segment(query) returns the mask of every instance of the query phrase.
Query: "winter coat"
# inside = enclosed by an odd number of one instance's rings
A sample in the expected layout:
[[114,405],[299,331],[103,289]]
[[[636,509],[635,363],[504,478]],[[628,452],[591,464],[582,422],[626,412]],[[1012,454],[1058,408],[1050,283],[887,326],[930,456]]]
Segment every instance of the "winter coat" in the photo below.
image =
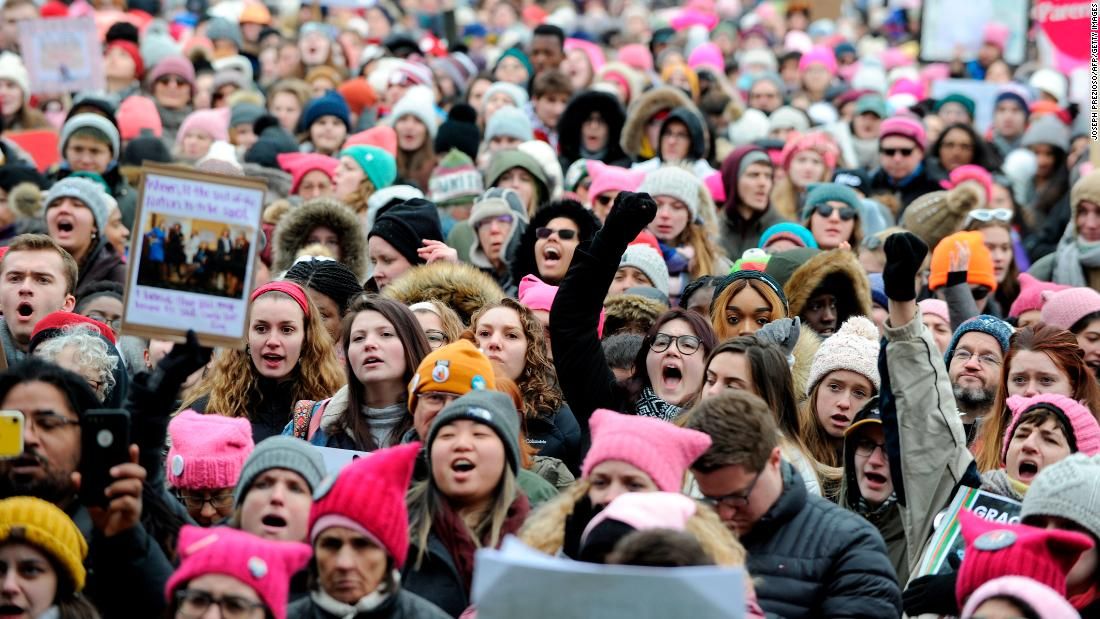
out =
[[647,144],[645,129],[648,122],[654,115],[682,107],[692,108],[694,105],[685,93],[674,87],[662,86],[647,91],[634,101],[628,110],[626,121],[621,131],[620,145],[623,152],[635,162],[640,162],[655,156],[657,145]]
[[928,193],[943,190],[939,183],[931,177],[924,163],[921,163],[914,174],[900,185],[892,180],[881,167],[872,172],[870,198],[885,194],[895,196],[900,206],[896,214],[897,220],[901,221],[905,208],[916,199]]
[[915,573],[926,541],[932,533],[935,515],[950,502],[956,488],[968,474],[974,458],[968,449],[964,428],[957,409],[949,376],[943,359],[919,311],[909,324],[895,327],[887,323],[884,328],[887,342],[885,355],[896,414],[896,423],[885,420],[883,426],[887,444],[898,444],[900,451],[897,460],[905,466],[891,466],[908,550],[909,572]]
[[[402,589],[398,591],[396,595],[392,595],[380,606],[370,611],[360,611],[355,614],[356,619],[445,619],[449,616],[434,604],[415,594]],[[342,619],[324,610],[308,596],[300,599],[290,604],[286,615],[287,619]]]
[[102,281],[111,281],[126,286],[127,266],[117,254],[114,246],[104,240],[86,259],[80,267],[75,292],[75,297],[80,298],[91,288]]
[[[291,417],[294,403],[292,399],[296,381],[291,379],[279,382],[265,378],[259,378],[253,391],[264,395],[260,402],[250,402],[248,409],[248,417],[252,427],[253,441],[257,444],[268,437],[281,435]],[[203,395],[191,404],[189,408],[201,413],[206,413],[210,395]],[[213,414],[219,411],[208,411]]]
[[333,231],[339,239],[341,262],[362,280],[366,278],[366,261],[367,245],[363,230],[355,213],[341,202],[328,198],[317,198],[290,210],[283,215],[276,227],[272,242],[274,249],[272,263],[272,273],[282,273],[292,266],[299,251],[308,245],[307,239],[316,227],[326,227]]
[[818,253],[796,269],[784,285],[784,292],[788,300],[790,317],[801,316],[814,294],[823,286],[837,298],[837,327],[850,317],[856,315],[871,316],[870,283],[865,271],[859,263],[854,252],[848,250],[836,249]]
[[584,157],[582,150],[581,128],[592,112],[598,113],[608,125],[608,143],[598,160],[608,165],[625,166],[629,164],[629,159],[620,146],[620,137],[626,118],[626,113],[616,97],[607,93],[595,90],[585,90],[573,97],[564,110],[558,124],[560,162],[564,171],[575,161]]
[[564,403],[549,417],[540,416],[526,419],[526,442],[538,450],[538,455],[556,458],[564,462],[574,474],[579,474],[581,430],[576,418],[568,405]]
[[406,305],[434,299],[454,309],[465,324],[469,324],[473,314],[484,306],[498,302],[504,298],[504,293],[500,286],[490,277],[476,268],[467,264],[444,262],[436,262],[414,268],[385,288],[383,295]]
[[[702,116],[694,106],[676,108],[661,122],[661,134],[670,122],[678,122],[685,125],[690,136],[690,146],[687,154],[682,164],[690,164],[689,168],[701,181],[717,171],[706,161],[706,157],[709,144],[708,132]],[[661,166],[670,164],[663,160],[658,150],[653,158],[633,165],[632,169],[648,172],[658,170]],[[660,149],[656,144],[654,149]]]
[[427,547],[420,565],[416,565],[417,548],[414,540],[410,540],[409,552],[402,574],[402,582],[404,589],[414,593],[437,606],[450,616],[457,617],[470,605],[468,594],[464,587],[458,570],[450,553],[438,536],[433,531],[429,533]]
[[782,461],[783,491],[774,505],[740,540],[749,554],[746,568],[757,584],[758,601],[768,617],[826,617],[871,618],[898,617],[901,613],[901,593],[882,538],[876,529],[865,520],[820,497],[809,495],[800,476],[793,466]]
[[765,152],[754,144],[737,148],[723,161],[720,170],[723,185],[726,192],[726,201],[721,207],[722,212],[719,218],[720,236],[719,241],[727,256],[734,261],[741,257],[745,250],[758,247],[761,235],[768,227],[786,220],[772,207],[762,212],[756,212],[751,219],[744,219],[737,210],[741,203],[738,191],[738,184],[741,162],[745,156],[754,151]]
[[[310,443],[317,446],[359,451],[371,451],[368,446],[360,443],[347,431],[338,432],[336,426],[347,411],[349,395],[349,387],[345,384],[330,398],[318,401],[301,401],[295,404],[294,418],[285,426],[282,432],[283,436],[295,436],[296,425],[300,422],[307,432],[306,437]],[[399,441],[390,444],[380,443],[378,448],[390,447]],[[312,435],[308,435],[308,431],[314,424],[318,424]],[[403,404],[399,406],[407,414],[409,413]],[[318,422],[313,422],[317,414],[321,416]],[[389,436],[382,440],[389,441]],[[300,420],[299,410],[302,414]]]

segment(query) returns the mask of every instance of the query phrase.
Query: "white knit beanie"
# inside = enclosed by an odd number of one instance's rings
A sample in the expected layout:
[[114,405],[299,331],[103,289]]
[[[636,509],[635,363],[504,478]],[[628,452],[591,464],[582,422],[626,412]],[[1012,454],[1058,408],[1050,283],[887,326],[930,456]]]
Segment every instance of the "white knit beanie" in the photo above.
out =
[[684,203],[689,209],[692,222],[698,217],[699,207],[699,195],[702,184],[694,174],[682,168],[671,166],[665,166],[647,175],[637,192],[647,193],[654,197],[661,196],[666,196],[674,198]]
[[516,107],[506,107],[497,110],[489,120],[486,126],[484,140],[487,144],[497,137],[510,137],[525,142],[533,139],[533,132],[530,120],[525,112]]
[[652,282],[652,286],[667,296],[669,292],[669,273],[664,258],[652,246],[645,244],[635,244],[627,247],[620,261],[619,268],[626,267],[633,267],[641,271]]
[[1100,538],[1100,457],[1091,457],[1077,453],[1044,468],[1030,485],[1024,499],[1021,515],[1024,519],[1034,516],[1056,516],[1070,521],[1082,527],[1095,538]]
[[389,124],[394,127],[399,119],[407,115],[413,115],[427,127],[430,139],[434,140],[438,129],[438,118],[435,112],[434,95],[430,89],[424,86],[413,86],[407,90],[400,100],[396,103],[389,116]]
[[835,334],[824,340],[814,357],[806,385],[808,394],[812,392],[814,387],[829,373],[838,370],[848,370],[866,377],[877,391],[880,386],[880,377],[878,369],[879,343],[879,333],[873,322],[862,316],[853,316],[847,320]]
[[28,72],[20,56],[7,51],[0,53],[0,79],[7,79],[17,84],[23,92],[23,99],[25,105],[28,102],[31,95]]

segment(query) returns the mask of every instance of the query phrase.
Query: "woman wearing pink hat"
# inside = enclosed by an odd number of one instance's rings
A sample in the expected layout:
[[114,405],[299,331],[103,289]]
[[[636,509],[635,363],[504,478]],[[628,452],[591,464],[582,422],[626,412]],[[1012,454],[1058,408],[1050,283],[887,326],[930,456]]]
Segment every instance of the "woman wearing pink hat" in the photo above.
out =
[[778,213],[789,220],[799,220],[799,207],[810,184],[830,182],[837,163],[839,151],[831,136],[822,132],[812,132],[801,136],[791,135],[782,151],[782,166],[787,174],[775,183],[772,193],[772,204]]

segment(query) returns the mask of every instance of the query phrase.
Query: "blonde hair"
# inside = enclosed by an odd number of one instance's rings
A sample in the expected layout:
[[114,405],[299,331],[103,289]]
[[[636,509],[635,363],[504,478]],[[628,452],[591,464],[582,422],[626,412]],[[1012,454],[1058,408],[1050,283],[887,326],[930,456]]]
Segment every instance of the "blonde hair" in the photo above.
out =
[[376,188],[365,174],[364,178],[352,193],[348,195],[344,202],[348,206],[357,214],[364,214],[368,209],[368,199],[375,193]]
[[725,257],[725,251],[717,245],[707,232],[704,226],[690,221],[677,239],[676,244],[680,246],[690,246],[694,254],[689,266],[689,272],[692,280],[705,275],[720,275],[717,266],[719,260]]
[[839,454],[819,421],[816,402],[818,391],[825,379],[821,379],[810,391],[808,398],[799,408],[799,423],[801,443],[804,447],[804,451],[821,481],[823,497],[835,500],[839,495],[841,481],[843,477],[843,463]]
[[[223,349],[216,358],[212,367],[199,382],[185,393],[180,410],[189,409],[201,396],[207,396],[206,412],[228,416],[250,418],[250,413],[264,397],[258,383],[260,376],[256,370],[247,349]],[[321,320],[319,310],[306,294],[307,307],[304,336],[291,399],[291,403],[303,400],[321,400],[331,396],[345,384],[345,376],[334,354],[335,346]],[[292,300],[290,296],[273,290],[261,296],[275,295],[279,298]],[[250,319],[254,301],[249,308]],[[287,420],[291,416],[288,409]]]
[[[448,344],[452,343],[458,340],[465,328],[459,316],[452,308],[436,299],[428,299],[409,306],[414,314],[425,313],[430,313],[435,315],[439,318],[443,328],[442,329],[447,339]],[[426,304],[430,309],[421,304]]]

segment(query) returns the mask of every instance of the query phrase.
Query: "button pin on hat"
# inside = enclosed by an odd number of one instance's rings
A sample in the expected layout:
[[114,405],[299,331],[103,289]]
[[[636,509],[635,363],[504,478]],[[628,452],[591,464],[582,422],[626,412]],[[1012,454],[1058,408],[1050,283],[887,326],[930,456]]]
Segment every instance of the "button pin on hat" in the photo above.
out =
[[979,550],[986,551],[997,551],[1012,547],[1018,538],[1014,532],[1007,530],[996,530],[987,532],[983,534],[975,540],[974,547]]
[[447,381],[450,375],[449,370],[449,360],[438,360],[432,371],[432,377],[435,382],[442,383]]

